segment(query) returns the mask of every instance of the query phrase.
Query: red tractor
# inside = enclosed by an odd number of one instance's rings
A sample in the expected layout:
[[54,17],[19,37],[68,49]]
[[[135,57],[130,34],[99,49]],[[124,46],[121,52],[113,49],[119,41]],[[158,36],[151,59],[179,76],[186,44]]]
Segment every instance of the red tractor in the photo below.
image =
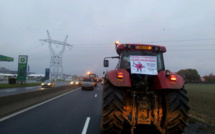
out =
[[120,44],[116,43],[116,50],[119,56],[109,57],[104,58],[104,67],[108,67],[109,65],[107,58],[115,58],[120,59],[115,70],[108,71],[105,73],[105,77],[103,89],[102,116],[101,127],[101,132],[104,134],[109,134],[134,133],[137,126],[146,125],[154,126],[162,133],[175,134],[182,133],[187,125],[189,117],[188,114],[189,109],[187,93],[184,87],[184,81],[180,76],[165,69],[163,57],[163,53],[166,52],[166,48],[163,46],[143,44]]

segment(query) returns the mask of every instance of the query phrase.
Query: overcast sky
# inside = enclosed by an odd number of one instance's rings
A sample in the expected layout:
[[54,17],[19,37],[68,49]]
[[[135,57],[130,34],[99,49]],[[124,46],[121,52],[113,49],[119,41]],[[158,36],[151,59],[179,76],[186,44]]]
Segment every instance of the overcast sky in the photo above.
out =
[[[67,48],[64,53],[63,60],[64,73],[69,74],[85,75],[87,71],[95,72],[101,76],[103,71],[107,69],[103,67],[103,57],[116,55],[114,43],[117,39],[121,43],[146,43],[166,46],[167,51],[164,55],[166,69],[176,72],[182,69],[192,68],[197,70],[201,76],[207,75],[215,72],[215,0],[84,0],[0,0],[0,54],[13,57],[15,62],[1,62],[0,67],[5,67],[11,70],[17,70],[18,62],[18,55],[28,55],[29,59],[30,71],[37,73],[45,73],[45,68],[48,68],[50,64],[50,51],[47,43],[42,44],[38,39],[48,39],[46,31],[49,30],[52,39],[60,41],[64,41],[67,34],[68,36],[67,43],[73,45],[72,49]],[[109,70],[115,68],[117,62],[110,62]],[[62,49],[61,47],[52,45],[56,52]]]

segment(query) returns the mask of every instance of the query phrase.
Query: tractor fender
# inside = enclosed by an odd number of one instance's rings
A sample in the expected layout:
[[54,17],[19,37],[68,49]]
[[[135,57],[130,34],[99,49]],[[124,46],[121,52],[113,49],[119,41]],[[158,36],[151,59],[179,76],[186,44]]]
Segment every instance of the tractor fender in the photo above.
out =
[[[179,75],[175,73],[169,73],[171,74],[167,76],[166,77],[166,72],[164,71],[160,71],[156,77],[155,75],[154,84],[153,83],[154,87],[152,87],[156,90],[165,89],[181,89],[183,87],[184,83],[184,82],[183,78]],[[171,78],[171,75],[175,75],[176,79],[176,81],[171,81],[170,76]]]
[[[131,87],[130,75],[128,71],[125,69],[118,69],[114,70],[110,71],[109,70],[107,79],[109,80],[112,85],[119,87]],[[123,78],[119,79],[117,77],[119,72],[123,74]]]

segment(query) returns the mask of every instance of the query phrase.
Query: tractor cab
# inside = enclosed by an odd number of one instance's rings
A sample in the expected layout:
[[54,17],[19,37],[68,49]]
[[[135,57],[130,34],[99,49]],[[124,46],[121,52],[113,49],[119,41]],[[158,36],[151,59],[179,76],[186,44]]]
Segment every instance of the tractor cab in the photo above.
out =
[[133,63],[131,57],[137,56],[141,56],[139,58],[139,60],[145,60],[140,58],[148,56],[155,57],[156,57],[157,65],[157,69],[158,71],[163,70],[165,70],[163,58],[163,53],[166,52],[166,48],[162,46],[158,46],[145,44],[123,44],[117,45],[116,43],[117,52],[120,56],[120,68],[129,69],[131,69],[131,67],[137,65],[138,63],[141,64],[141,61],[138,61],[138,57],[134,59],[133,58]]
[[[144,44],[120,44],[119,46],[118,42],[115,42],[116,48],[116,50],[119,56],[110,57],[106,57],[104,60],[104,66],[107,67],[108,67],[108,62],[107,58],[119,58],[119,61],[116,68],[120,68],[127,69],[128,71],[132,68],[131,67],[136,65],[139,63],[141,64],[145,59],[143,58],[147,58],[147,56],[156,58],[157,63],[156,63],[158,71],[165,70],[163,58],[163,53],[166,52],[166,48],[164,46],[160,46]],[[137,56],[136,59],[131,59],[132,56]]]
[[165,70],[164,62],[163,57],[163,53],[166,52],[166,48],[162,46],[143,44],[122,44],[118,45],[118,41],[116,44],[115,42],[117,54],[120,56],[110,57],[106,57],[104,61],[104,65],[108,63],[107,58],[119,58],[119,61],[116,67],[116,71],[118,69],[124,70],[119,73],[125,74],[126,72],[130,76],[131,86],[133,89],[138,90],[142,90],[142,87],[146,87],[146,83],[148,83],[149,88],[151,88],[153,83],[154,76],[159,74],[157,73]]

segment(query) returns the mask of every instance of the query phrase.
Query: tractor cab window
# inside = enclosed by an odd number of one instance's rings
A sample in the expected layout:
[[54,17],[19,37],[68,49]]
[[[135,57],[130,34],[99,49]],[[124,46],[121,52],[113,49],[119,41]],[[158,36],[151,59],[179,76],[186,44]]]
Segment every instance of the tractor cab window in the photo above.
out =
[[135,51],[123,50],[120,56],[121,56],[120,60],[121,59],[120,63],[121,67],[126,69],[130,69],[130,55],[134,55],[145,56],[156,56],[157,58],[157,65],[158,71],[163,70],[165,70],[164,66],[163,57],[162,53],[149,52],[145,51]]

